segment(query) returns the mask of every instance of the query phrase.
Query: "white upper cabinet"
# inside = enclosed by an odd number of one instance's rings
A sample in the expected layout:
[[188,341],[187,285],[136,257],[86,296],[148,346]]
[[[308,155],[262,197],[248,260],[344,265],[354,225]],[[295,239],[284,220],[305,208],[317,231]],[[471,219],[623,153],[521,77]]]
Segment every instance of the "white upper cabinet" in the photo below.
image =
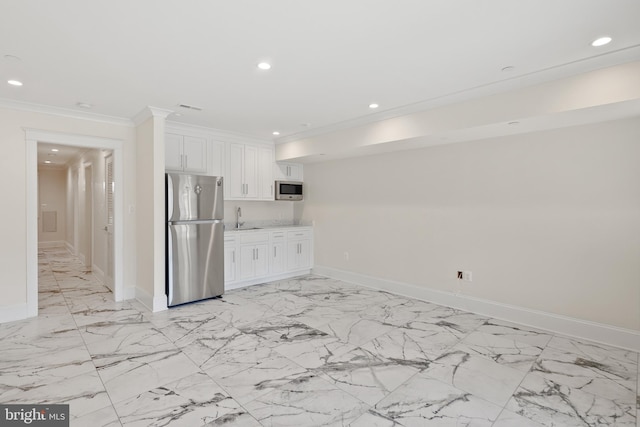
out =
[[274,180],[273,176],[274,154],[274,147],[268,146],[239,143],[227,143],[227,155],[226,195],[225,199],[230,200],[274,200]]
[[258,154],[259,189],[259,198],[262,200],[274,200],[274,180],[273,169],[275,153],[273,147],[260,147]]
[[207,142],[205,138],[194,137],[171,134],[165,134],[165,169],[171,171],[197,173],[207,173]]
[[275,166],[274,170],[275,172],[276,180],[293,181],[303,181],[303,168],[302,164],[292,163],[286,162],[278,162]]

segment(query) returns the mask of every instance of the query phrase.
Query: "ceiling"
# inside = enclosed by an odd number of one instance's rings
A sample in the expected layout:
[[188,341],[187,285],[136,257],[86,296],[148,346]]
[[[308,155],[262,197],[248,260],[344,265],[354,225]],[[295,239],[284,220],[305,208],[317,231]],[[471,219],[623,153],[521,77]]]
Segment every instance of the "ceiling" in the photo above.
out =
[[[148,105],[172,110],[171,121],[204,126],[279,142],[458,101],[573,74],[640,59],[640,2],[636,0],[491,0],[341,0],[243,0],[225,1],[203,0],[172,1],[164,0],[58,0],[54,3],[33,0],[3,1],[0,21],[0,98],[5,104],[26,103],[62,108],[79,114],[88,113],[131,119]],[[591,47],[592,40],[607,34],[614,40],[604,47]],[[273,67],[266,72],[257,68],[260,61],[268,61]],[[20,88],[5,84],[10,78],[24,82]],[[179,103],[200,107],[203,111],[181,108]],[[379,109],[369,109],[371,103],[379,103]],[[88,110],[77,103],[90,104]]]

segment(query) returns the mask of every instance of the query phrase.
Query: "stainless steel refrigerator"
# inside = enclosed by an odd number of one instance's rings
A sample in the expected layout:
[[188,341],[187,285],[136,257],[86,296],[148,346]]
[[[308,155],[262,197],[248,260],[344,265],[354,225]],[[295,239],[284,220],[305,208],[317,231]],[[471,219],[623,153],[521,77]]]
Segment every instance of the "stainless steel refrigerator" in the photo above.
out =
[[166,173],[167,231],[166,239],[167,269],[167,285],[168,307],[218,296],[224,294],[224,271],[223,178],[207,176]]

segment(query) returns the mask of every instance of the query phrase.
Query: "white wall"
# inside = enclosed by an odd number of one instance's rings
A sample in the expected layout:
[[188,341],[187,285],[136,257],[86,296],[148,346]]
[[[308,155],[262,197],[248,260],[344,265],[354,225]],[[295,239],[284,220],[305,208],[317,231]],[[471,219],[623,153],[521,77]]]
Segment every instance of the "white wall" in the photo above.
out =
[[[0,224],[0,235],[3,237],[0,242],[0,293],[2,297],[0,304],[0,320],[12,317],[3,314],[8,310],[17,313],[13,308],[26,304],[27,279],[26,230],[27,225],[26,205],[26,159],[25,128],[124,140],[124,179],[129,184],[124,187],[124,204],[130,206],[135,206],[135,132],[133,127],[110,122],[97,121],[5,108],[0,108],[0,143],[3,148],[3,154],[0,158],[0,169],[2,176],[0,180],[0,191],[6,199],[11,201],[14,208],[3,213],[3,220]],[[135,215],[126,213],[123,219],[124,233],[124,284],[135,284],[136,259],[135,232]]]
[[[63,169],[58,169],[42,168],[38,170],[38,194],[39,202],[38,225],[38,240],[40,243],[49,242],[64,242],[66,239],[66,223],[67,199],[66,195],[67,181],[67,172]],[[43,232],[43,211],[55,211],[57,214],[57,228],[56,232]]]
[[[317,265],[442,291],[456,292],[497,302],[640,331],[640,118],[625,120],[365,157],[305,165],[305,202],[300,212],[303,221],[315,221],[315,261]],[[458,270],[473,271],[473,283],[458,282],[455,277]],[[349,260],[344,260],[344,252],[349,252]]]

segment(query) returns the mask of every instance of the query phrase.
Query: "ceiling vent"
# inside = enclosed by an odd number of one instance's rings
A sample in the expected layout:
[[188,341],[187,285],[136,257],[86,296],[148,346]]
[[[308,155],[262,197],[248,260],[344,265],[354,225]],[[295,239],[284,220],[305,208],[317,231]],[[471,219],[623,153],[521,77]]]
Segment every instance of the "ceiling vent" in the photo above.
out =
[[178,104],[179,107],[192,110],[198,111],[202,111],[202,108],[200,107],[195,106],[186,104]]

